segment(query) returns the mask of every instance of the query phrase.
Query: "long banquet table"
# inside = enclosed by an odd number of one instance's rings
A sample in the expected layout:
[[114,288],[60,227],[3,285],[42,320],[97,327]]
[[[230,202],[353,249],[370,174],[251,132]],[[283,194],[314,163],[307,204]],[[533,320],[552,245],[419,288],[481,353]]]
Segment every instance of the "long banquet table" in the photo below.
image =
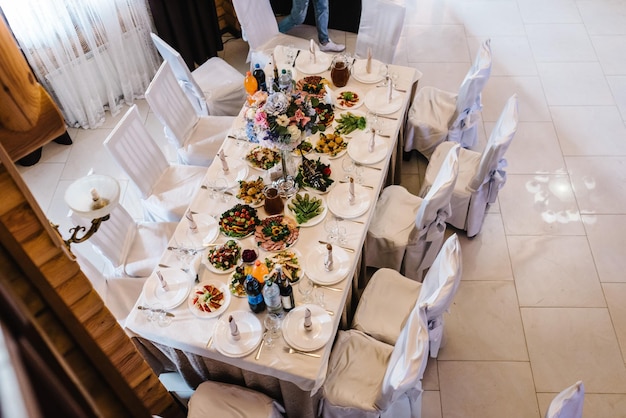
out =
[[[199,318],[191,312],[186,301],[169,311],[175,315],[170,325],[163,327],[147,319],[141,310],[134,308],[124,325],[156,373],[164,371],[179,371],[190,386],[194,388],[205,379],[234,383],[258,390],[276,399],[285,406],[287,417],[317,417],[317,409],[336,330],[349,327],[353,305],[363,283],[359,284],[362,273],[361,251],[377,197],[384,186],[399,180],[398,138],[419,73],[413,68],[390,65],[388,71],[398,73],[395,95],[402,95],[402,105],[397,111],[380,117],[383,137],[376,139],[388,142],[387,157],[375,164],[363,166],[363,185],[370,186],[357,190],[368,193],[371,203],[366,213],[355,218],[342,220],[347,232],[345,246],[355,250],[346,253],[350,259],[347,277],[330,288],[320,287],[324,295],[325,309],[333,313],[332,317],[333,334],[325,345],[314,352],[319,358],[298,354],[290,354],[283,349],[288,346],[281,337],[273,349],[263,348],[260,357],[256,360],[257,349],[243,357],[226,356],[216,349],[214,344],[207,344],[212,338],[218,318]],[[188,206],[193,212],[209,214],[219,219],[220,214],[237,203],[235,197],[227,195],[215,196],[202,187]],[[323,221],[314,226],[301,228],[298,240],[293,247],[304,259],[310,251],[320,247],[318,241],[327,239]],[[236,131],[241,132],[243,110],[222,147],[231,165],[236,165],[254,144],[235,139]],[[200,281],[212,280],[229,282],[231,274],[215,274],[196,259],[195,265]],[[375,88],[386,95],[386,88],[377,87],[378,83],[364,84],[351,77],[347,86],[364,94]],[[234,311],[250,311],[246,299],[233,296],[223,317]],[[344,175],[341,163],[342,159],[350,158],[347,154],[331,160],[332,177],[337,185]],[[217,157],[207,171],[205,184],[220,173],[222,166]],[[161,259],[161,265],[179,267],[180,263],[171,251],[165,251]],[[253,236],[239,240],[242,247],[257,247]],[[188,229],[188,222],[184,218],[179,224],[175,237]],[[296,306],[303,304],[296,282],[293,286]],[[249,167],[247,178],[255,178],[264,174]],[[262,206],[257,209],[262,220],[266,215]],[[135,306],[146,305],[142,294]],[[228,238],[220,233],[216,241],[225,242]],[[280,47],[276,47],[277,62],[281,62]],[[318,75],[330,80],[329,72],[325,71]],[[366,112],[368,108],[364,105],[354,111]],[[260,260],[270,254],[260,250]],[[266,313],[257,314],[262,324]],[[157,280],[154,273],[145,283]],[[193,282],[195,274],[189,274],[189,280]],[[342,111],[335,109],[335,118]],[[295,75],[296,80],[305,74]],[[172,245],[176,244],[173,236]]]

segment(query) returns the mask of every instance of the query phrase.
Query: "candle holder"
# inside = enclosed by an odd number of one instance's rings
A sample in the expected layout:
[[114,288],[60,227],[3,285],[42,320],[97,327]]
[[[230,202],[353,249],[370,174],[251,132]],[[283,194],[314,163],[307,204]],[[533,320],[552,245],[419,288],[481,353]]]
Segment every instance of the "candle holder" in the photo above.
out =
[[[84,218],[91,219],[91,226],[88,231],[84,226],[77,226],[69,229],[71,235],[68,239],[64,239],[58,229],[58,225],[53,224],[53,226],[62,239],[70,254],[73,256],[70,247],[72,243],[80,243],[89,239],[99,228],[102,223],[110,218],[110,213],[117,204],[119,200],[120,190],[119,183],[113,178],[109,176],[92,174],[77,180],[71,184],[65,192],[64,199],[67,205],[78,215]],[[82,236],[78,237],[81,232],[85,232]]]

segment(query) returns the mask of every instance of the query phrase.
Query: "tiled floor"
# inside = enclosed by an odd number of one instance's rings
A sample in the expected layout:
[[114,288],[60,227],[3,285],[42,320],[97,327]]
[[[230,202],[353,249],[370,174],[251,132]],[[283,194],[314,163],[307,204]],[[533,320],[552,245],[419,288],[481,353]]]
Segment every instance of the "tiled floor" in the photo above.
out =
[[[471,241],[461,234],[464,259],[464,277],[446,322],[446,345],[425,372],[424,418],[540,418],[557,392],[581,379],[586,385],[585,418],[626,417],[626,237],[626,1],[619,0],[408,0],[406,23],[396,62],[417,67],[424,75],[419,83],[456,91],[482,39],[491,37],[494,60],[492,75],[483,93],[481,144],[491,130],[507,97],[518,92],[521,123],[508,155],[508,179],[496,205],[489,210],[482,232]],[[46,145],[41,163],[20,170],[49,219],[62,225],[64,231],[69,225],[62,197],[68,183],[92,169],[121,178],[125,189],[123,203],[136,217],[140,215],[137,198],[101,144],[121,115],[108,118],[105,126],[91,131],[71,129],[74,146]],[[247,45],[240,40],[227,41],[223,57],[242,71],[246,69]],[[402,184],[416,193],[426,161],[414,159],[404,165]],[[174,154],[165,141],[161,128],[145,102],[138,103],[149,127],[173,160]],[[354,49],[356,35],[331,30],[331,37]],[[314,28],[297,28],[303,37],[314,33]],[[90,254],[88,244],[78,250]]]

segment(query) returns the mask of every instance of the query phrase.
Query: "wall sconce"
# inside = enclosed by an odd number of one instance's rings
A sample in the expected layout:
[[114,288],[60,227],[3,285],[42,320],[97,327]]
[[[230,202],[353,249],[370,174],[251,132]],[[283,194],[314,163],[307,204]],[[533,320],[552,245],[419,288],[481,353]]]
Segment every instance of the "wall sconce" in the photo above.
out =
[[[91,226],[89,230],[82,226],[77,226],[70,229],[71,237],[63,240],[70,254],[71,254],[70,244],[75,243],[80,243],[89,239],[99,228],[101,223],[109,219],[110,213],[117,204],[119,200],[120,190],[119,184],[116,179],[105,175],[100,175],[92,174],[81,178],[72,183],[68,188],[65,193],[64,199],[67,205],[78,215],[87,219],[91,219]],[[58,229],[58,225],[53,225],[61,237],[63,239]],[[85,232],[81,237],[78,236],[80,232]]]

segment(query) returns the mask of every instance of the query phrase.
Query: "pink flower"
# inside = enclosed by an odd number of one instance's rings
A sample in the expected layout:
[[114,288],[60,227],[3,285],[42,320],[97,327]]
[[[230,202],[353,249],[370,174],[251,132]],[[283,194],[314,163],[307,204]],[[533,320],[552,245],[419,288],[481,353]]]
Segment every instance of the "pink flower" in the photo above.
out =
[[258,111],[255,115],[254,121],[255,125],[265,129],[269,128],[269,125],[267,121],[267,117],[266,113],[262,111]]
[[311,119],[310,117],[306,116],[302,110],[301,109],[297,109],[294,115],[290,120],[294,121],[302,126],[305,126]]

